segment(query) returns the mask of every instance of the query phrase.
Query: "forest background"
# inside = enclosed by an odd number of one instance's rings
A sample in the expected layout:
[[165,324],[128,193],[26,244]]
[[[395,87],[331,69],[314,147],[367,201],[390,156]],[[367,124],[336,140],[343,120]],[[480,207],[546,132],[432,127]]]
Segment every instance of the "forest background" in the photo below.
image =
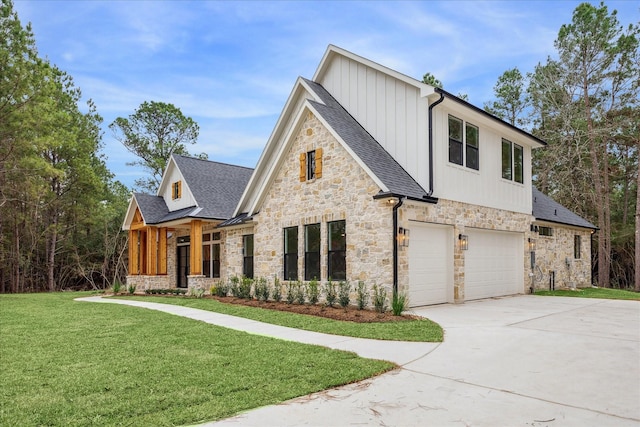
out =
[[[131,190],[115,179],[106,166],[102,143],[101,117],[92,102],[80,106],[81,92],[69,75],[38,55],[32,29],[21,23],[10,0],[3,0],[0,12],[0,293],[51,291],[73,289],[103,289],[125,280],[127,236],[121,229]],[[506,121],[521,127],[548,142],[548,148],[536,150],[533,168],[535,186],[561,203],[600,228],[593,238],[594,282],[598,286],[640,289],[637,273],[640,268],[639,238],[640,208],[638,149],[640,145],[640,116],[639,95],[640,75],[639,24],[621,27],[614,12],[603,3],[597,6],[584,2],[575,9],[571,22],[560,27],[555,44],[557,59],[543,58],[534,70],[523,73],[516,67],[504,72],[494,87],[495,99],[485,103],[485,109]],[[171,153],[164,152],[152,162],[161,165]],[[438,80],[427,72],[424,80],[437,85]]]

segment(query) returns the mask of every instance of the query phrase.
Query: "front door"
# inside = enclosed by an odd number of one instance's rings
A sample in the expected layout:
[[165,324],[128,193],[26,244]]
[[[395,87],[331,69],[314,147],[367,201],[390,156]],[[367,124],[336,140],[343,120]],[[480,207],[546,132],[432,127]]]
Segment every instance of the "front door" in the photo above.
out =
[[183,246],[177,246],[177,287],[182,288],[187,288],[187,276],[189,275],[190,255],[190,245],[185,245]]

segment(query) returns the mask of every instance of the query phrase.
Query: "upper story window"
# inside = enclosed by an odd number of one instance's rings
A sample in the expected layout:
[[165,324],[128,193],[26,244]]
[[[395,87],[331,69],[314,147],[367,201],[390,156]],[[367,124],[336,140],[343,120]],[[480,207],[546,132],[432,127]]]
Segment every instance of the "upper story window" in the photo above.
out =
[[524,183],[524,152],[523,147],[513,143],[505,139],[502,139],[502,178],[520,183]]
[[550,227],[540,226],[538,230],[539,235],[542,236],[553,236],[553,228]]
[[463,166],[463,165],[470,169],[479,170],[479,131],[478,127],[450,115],[448,116],[449,130],[449,162]]
[[308,181],[320,178],[322,177],[322,148],[317,148],[317,149],[304,153],[300,153],[300,182]]
[[172,184],[172,198],[173,200],[181,198],[181,181],[177,181]]

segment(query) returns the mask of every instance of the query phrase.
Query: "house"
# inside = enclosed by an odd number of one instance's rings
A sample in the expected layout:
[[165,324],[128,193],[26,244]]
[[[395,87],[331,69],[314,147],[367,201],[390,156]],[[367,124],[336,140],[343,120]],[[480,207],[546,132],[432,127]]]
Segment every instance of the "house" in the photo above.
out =
[[265,277],[283,280],[347,280],[382,285],[393,291],[407,292],[411,306],[454,302],[528,292],[533,287],[546,287],[552,275],[556,286],[590,286],[591,263],[589,238],[596,227],[532,188],[531,151],[545,146],[545,142],[522,130],[508,124],[457,97],[337,47],[329,46],[312,79],[298,78],[260,158],[254,170],[173,155],[156,196],[133,194],[123,228],[130,231],[129,283],[141,289],[152,287],[206,287],[234,276]]

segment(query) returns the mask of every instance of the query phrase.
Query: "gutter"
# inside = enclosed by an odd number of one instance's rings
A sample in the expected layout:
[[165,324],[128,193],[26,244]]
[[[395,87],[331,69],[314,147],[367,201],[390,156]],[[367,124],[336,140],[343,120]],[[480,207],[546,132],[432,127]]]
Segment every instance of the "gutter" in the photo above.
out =
[[398,202],[393,207],[393,231],[392,235],[393,239],[393,293],[394,296],[398,294],[398,241],[397,237],[398,229],[398,210],[403,204],[403,198],[398,197]]
[[431,198],[433,191],[434,184],[433,171],[433,163],[434,165],[433,156],[433,122],[432,115],[433,117],[432,109],[442,102],[443,102],[445,97],[444,93],[436,88],[436,91],[440,94],[440,98],[428,107],[428,119],[429,123],[428,144],[429,166],[429,190],[426,197]]

